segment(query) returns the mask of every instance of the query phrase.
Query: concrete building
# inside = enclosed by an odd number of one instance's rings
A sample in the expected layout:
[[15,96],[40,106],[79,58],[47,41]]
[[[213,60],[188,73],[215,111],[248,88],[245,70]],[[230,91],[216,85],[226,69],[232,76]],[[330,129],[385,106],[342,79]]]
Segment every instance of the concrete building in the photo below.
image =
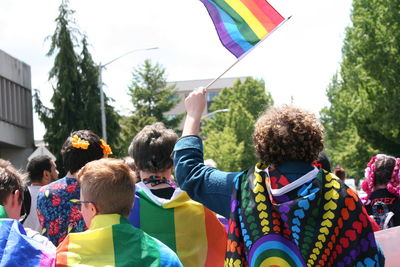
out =
[[25,168],[28,156],[32,153],[34,148],[33,127],[32,101],[31,80],[31,73],[30,66],[0,50],[0,158],[11,161],[14,166],[18,168]]
[[[184,100],[189,94],[193,89],[200,87],[205,87],[214,79],[204,79],[202,80],[194,80],[182,81],[168,82],[168,85],[175,85],[178,90],[176,97],[180,99],[180,102],[170,111],[165,114],[171,116],[175,116],[179,114],[185,113]],[[227,87],[232,88],[236,80],[239,79],[243,82],[247,77],[234,77],[232,78],[222,78],[215,82],[207,91],[207,106],[204,112],[204,116],[209,113],[209,109],[212,103],[214,98],[219,94],[222,89]],[[180,129],[183,127],[183,121],[182,121]]]

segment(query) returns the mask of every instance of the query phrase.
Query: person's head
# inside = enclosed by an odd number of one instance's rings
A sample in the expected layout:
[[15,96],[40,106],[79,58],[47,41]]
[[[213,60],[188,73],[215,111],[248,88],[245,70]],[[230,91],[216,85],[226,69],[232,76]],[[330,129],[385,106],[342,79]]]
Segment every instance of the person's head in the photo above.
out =
[[33,158],[29,161],[27,165],[26,170],[28,174],[28,177],[31,183],[38,183],[41,185],[45,185],[50,183],[58,179],[58,175],[59,173],[56,167],[56,165],[54,161],[48,156],[42,155],[44,156],[37,156]]
[[400,160],[398,157],[397,159],[391,156],[382,154],[379,154],[373,157],[372,157],[365,170],[365,175],[366,179],[362,185],[363,189],[368,195],[376,188],[386,187],[392,194],[400,195],[400,175],[399,171],[400,167]]
[[346,179],[346,176],[344,168],[340,166],[336,166],[334,170],[334,174],[343,181]]
[[112,153],[110,147],[106,143],[90,130],[79,130],[71,133],[71,135],[67,138],[62,147],[61,152],[65,169],[72,174],[76,173],[78,171],[87,163],[91,161],[99,159],[108,155]]
[[139,171],[154,172],[160,172],[173,167],[173,160],[171,156],[174,146],[178,138],[177,134],[172,130],[166,128],[162,123],[158,122],[151,125],[145,126],[134,138],[129,148],[129,154],[134,160]]
[[139,173],[137,168],[135,164],[135,162],[133,158],[129,156],[123,158],[124,163],[127,164],[128,167],[134,172],[136,176],[135,178],[136,182],[140,182],[141,181]]
[[103,159],[92,161],[85,165],[78,173],[78,178],[81,188],[81,198],[82,204],[81,209],[83,217],[87,226],[89,227],[92,219],[95,215],[102,214],[118,214],[125,217],[128,217],[133,206],[135,191],[135,175],[131,169],[121,160],[117,159],[111,159],[103,158]]
[[269,109],[258,119],[253,136],[253,140],[255,147],[256,153],[262,162],[269,165],[278,165],[283,162],[292,161],[299,161],[311,163],[318,158],[318,154],[323,150],[323,127],[317,119],[314,114],[292,106],[281,106],[283,107]]
[[10,162],[0,159],[0,203],[5,209],[9,218],[15,219],[19,219],[21,214],[21,208],[23,200],[25,185],[24,181],[20,173],[12,166]]

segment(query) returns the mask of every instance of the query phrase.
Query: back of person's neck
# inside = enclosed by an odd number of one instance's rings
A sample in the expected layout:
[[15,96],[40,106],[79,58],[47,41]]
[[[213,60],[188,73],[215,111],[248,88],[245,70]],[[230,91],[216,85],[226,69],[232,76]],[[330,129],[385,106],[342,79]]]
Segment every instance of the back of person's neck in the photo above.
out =
[[42,186],[47,185],[42,181],[34,181],[36,182],[31,182],[31,185],[34,186]]
[[77,179],[78,178],[77,175],[78,172],[72,173],[69,171],[68,172],[66,175],[66,177],[70,178],[74,178]]
[[385,189],[387,188],[387,185],[379,184],[381,185],[376,185],[374,186],[374,190]]
[[[144,171],[140,171],[139,170],[141,179],[145,178],[149,178],[151,176],[165,177],[168,180],[170,180],[172,175],[172,167],[163,171],[155,172]],[[146,186],[150,189],[158,189],[171,187],[171,185],[166,183],[162,183],[157,185],[151,185],[151,183],[146,184]]]

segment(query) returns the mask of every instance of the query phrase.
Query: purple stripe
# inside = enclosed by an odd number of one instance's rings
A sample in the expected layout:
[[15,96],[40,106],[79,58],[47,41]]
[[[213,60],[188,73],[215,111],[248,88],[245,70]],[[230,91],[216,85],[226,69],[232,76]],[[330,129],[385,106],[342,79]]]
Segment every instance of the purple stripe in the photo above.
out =
[[231,37],[225,26],[217,9],[214,5],[207,0],[201,0],[201,1],[205,6],[208,12],[211,17],[218,34],[220,40],[225,47],[233,54],[238,58],[239,57],[245,52]]

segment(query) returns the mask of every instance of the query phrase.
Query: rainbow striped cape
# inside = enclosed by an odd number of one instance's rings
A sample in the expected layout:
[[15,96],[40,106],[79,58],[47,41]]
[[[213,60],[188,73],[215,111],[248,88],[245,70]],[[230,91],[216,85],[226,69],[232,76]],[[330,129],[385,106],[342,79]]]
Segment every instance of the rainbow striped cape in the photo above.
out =
[[253,48],[257,43],[263,39],[277,27],[285,19],[265,0],[201,0],[210,15],[222,44],[233,54],[238,58]]
[[175,251],[185,267],[196,266],[223,266],[226,246],[226,232],[224,227],[219,221],[214,213],[206,208],[201,204],[190,199],[186,192],[179,189],[175,190],[174,194],[170,200],[159,198],[152,194],[150,190],[142,183],[138,183],[133,211],[131,213],[129,220],[134,226],[140,228],[150,235],[158,239]]
[[57,266],[74,266],[78,265],[91,266],[115,266],[119,267],[126,266],[164,266],[173,267],[182,266],[177,256],[167,247],[159,241],[149,236],[139,229],[133,228],[127,219],[117,214],[103,214],[95,216],[92,220],[89,230],[79,233],[70,233],[60,244],[57,249]]
[[0,219],[0,266],[27,266],[31,267],[42,266],[55,266],[55,250],[51,251],[47,249],[39,242],[27,236],[23,227],[17,220],[3,218],[7,216],[3,207],[0,205],[0,216],[4,219]]

